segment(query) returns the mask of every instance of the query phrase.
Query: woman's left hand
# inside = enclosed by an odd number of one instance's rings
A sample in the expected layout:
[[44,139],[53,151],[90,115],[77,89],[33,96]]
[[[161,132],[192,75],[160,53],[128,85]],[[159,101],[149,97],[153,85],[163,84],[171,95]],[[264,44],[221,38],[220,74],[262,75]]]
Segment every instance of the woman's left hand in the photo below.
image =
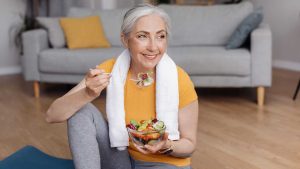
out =
[[160,150],[165,149],[169,147],[168,144],[168,135],[167,131],[164,135],[162,140],[153,145],[150,145],[148,144],[142,147],[142,146],[137,145],[134,143],[133,143],[134,145],[141,153],[146,154],[155,154]]

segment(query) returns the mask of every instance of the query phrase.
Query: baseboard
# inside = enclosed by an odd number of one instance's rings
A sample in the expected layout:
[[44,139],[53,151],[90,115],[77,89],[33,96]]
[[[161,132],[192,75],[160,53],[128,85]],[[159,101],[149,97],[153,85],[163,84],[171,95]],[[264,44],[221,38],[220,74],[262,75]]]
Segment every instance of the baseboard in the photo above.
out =
[[10,66],[12,67],[8,67],[0,68],[0,75],[4,75],[17,74],[21,73],[21,70],[22,72],[21,66]]
[[300,71],[300,62],[295,62],[280,60],[273,60],[273,67],[285,69],[296,71]]

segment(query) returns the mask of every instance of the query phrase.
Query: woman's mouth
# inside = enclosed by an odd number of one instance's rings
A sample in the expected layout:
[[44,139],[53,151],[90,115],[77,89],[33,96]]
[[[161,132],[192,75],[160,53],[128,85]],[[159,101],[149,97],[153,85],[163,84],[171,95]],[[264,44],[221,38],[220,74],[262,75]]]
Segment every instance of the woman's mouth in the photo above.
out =
[[153,54],[147,55],[149,54],[143,54],[143,56],[150,60],[151,60],[155,59],[158,54]]

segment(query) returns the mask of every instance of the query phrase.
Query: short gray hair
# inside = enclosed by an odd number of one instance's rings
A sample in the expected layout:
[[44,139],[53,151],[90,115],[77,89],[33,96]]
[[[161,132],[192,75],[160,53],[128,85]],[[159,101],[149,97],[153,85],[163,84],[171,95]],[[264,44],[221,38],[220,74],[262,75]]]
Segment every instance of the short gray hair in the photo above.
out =
[[123,33],[126,37],[132,30],[134,25],[137,21],[139,18],[152,14],[156,14],[161,17],[164,21],[166,26],[166,32],[169,37],[170,33],[170,28],[171,26],[170,19],[167,13],[162,9],[158,7],[145,3],[136,6],[126,12],[124,16],[123,21],[121,28],[121,33]]

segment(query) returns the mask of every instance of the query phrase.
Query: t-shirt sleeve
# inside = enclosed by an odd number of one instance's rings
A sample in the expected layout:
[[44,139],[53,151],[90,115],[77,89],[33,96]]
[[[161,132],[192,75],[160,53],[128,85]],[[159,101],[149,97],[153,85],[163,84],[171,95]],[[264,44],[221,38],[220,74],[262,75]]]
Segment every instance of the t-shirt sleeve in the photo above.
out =
[[194,87],[194,85],[189,76],[183,69],[178,66],[177,68],[178,72],[178,79],[179,97],[179,109],[180,109],[186,106],[192,102],[198,99],[198,97]]
[[99,70],[100,69],[102,69],[107,73],[111,73],[115,62],[117,60],[115,58],[111,58],[111,59],[106,60],[98,65]]

